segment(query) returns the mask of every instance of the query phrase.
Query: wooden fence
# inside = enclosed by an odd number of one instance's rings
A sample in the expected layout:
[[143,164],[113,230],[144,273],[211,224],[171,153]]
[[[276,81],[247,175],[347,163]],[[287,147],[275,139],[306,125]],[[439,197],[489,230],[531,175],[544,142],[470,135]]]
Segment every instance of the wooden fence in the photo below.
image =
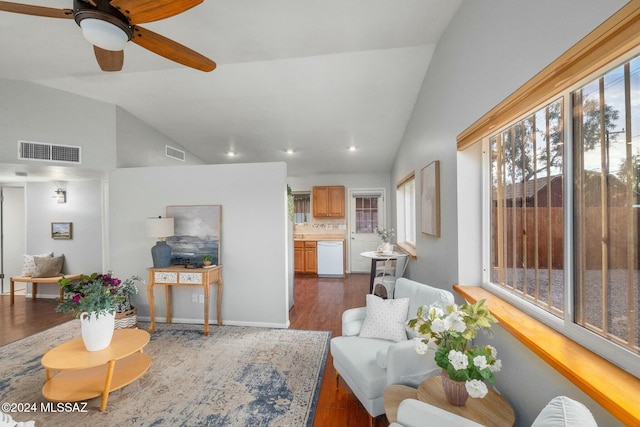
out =
[[[514,207],[508,207],[505,212],[503,236],[506,240],[508,249],[505,255],[506,266],[518,268],[558,269],[564,269],[564,241],[563,208],[557,207]],[[608,239],[602,235],[602,213],[599,207],[588,207],[584,209],[586,219],[583,227],[575,232],[585,232],[585,269],[590,270],[601,270],[603,254],[606,250],[608,262],[607,269],[639,269],[638,233],[640,227],[638,209],[632,209],[632,223],[629,222],[629,209],[622,207],[608,208]],[[495,241],[498,237],[496,208],[492,208],[492,247],[496,248]],[[492,251],[493,265],[497,266],[495,250]],[[536,254],[536,242],[538,250]]]

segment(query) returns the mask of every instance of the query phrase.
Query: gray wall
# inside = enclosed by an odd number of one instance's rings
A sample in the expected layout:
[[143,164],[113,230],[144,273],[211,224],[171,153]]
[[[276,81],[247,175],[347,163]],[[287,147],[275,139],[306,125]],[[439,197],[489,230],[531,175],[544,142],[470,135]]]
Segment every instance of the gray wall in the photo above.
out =
[[[117,130],[117,168],[152,166],[176,166],[204,164],[204,162],[186,150],[174,141],[118,106],[116,110]],[[181,161],[170,158],[165,155],[165,149],[166,145],[185,151],[185,161]]]
[[82,168],[111,169],[116,165],[115,139],[116,133],[116,109],[114,105],[100,102],[80,96],[26,82],[0,79],[0,135],[0,162],[9,163],[24,163],[17,160],[17,140],[78,146],[82,146]]
[[[624,5],[622,0],[603,1],[597,0],[542,0],[534,2],[525,0],[464,1],[436,48],[403,141],[392,170],[390,182],[394,183],[414,170],[418,177],[421,168],[435,160],[441,161],[441,199],[442,237],[436,238],[418,233],[417,261],[412,261],[409,270],[411,278],[450,290],[452,283],[475,285],[481,283],[481,197],[480,176],[481,148],[476,146],[460,154],[456,150],[456,136],[476,120]],[[519,427],[530,425],[535,416],[552,397],[563,393],[585,403],[593,412],[601,426],[621,425],[612,416],[498,326],[493,343],[503,360],[503,370],[497,375],[497,387],[514,406]]]
[[[66,182],[67,196],[67,203],[60,204],[52,198],[56,186],[52,183],[28,183],[26,187],[26,240],[27,254],[37,254],[53,251],[55,256],[65,254],[63,272],[75,274],[90,274],[94,272],[102,272],[103,250],[103,208],[101,192],[101,183],[97,181]],[[73,235],[71,240],[55,240],[51,238],[51,222],[73,222]],[[44,295],[49,294],[52,298],[60,296],[58,285],[52,284],[43,284],[38,286],[38,293]]]
[[[145,235],[145,218],[164,214],[167,205],[222,205],[221,259],[223,267],[224,293],[222,301],[222,318],[225,325],[252,325],[274,327],[288,327],[288,272],[290,260],[288,256],[289,223],[287,215],[286,180],[286,165],[282,163],[243,164],[119,169],[111,172],[109,179],[109,228],[110,266],[121,278],[136,274],[146,279],[148,267],[152,265],[150,249],[156,242]],[[191,293],[203,293],[197,288],[173,289],[173,321],[202,323],[203,304],[191,303]],[[164,293],[162,287],[156,287],[155,293],[156,321],[165,317]],[[149,310],[146,289],[134,298],[141,317],[148,316]],[[215,323],[215,292],[212,292],[210,318]]]

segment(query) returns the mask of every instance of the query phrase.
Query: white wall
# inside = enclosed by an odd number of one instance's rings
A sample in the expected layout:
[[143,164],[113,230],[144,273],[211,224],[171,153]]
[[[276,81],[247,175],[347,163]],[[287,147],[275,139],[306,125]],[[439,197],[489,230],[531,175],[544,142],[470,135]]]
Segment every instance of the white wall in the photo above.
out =
[[[67,190],[67,203],[60,204],[52,197],[57,186],[52,183],[27,183],[26,188],[26,248],[28,254],[37,254],[53,251],[55,256],[65,254],[63,272],[69,274],[90,274],[94,272],[102,272],[103,247],[102,242],[103,209],[101,193],[101,181],[80,181],[64,183]],[[51,238],[51,222],[73,222],[73,238],[69,240],[55,240]],[[42,284],[38,286],[39,294],[54,297],[59,297],[59,290],[56,284]]]
[[[626,3],[622,0],[568,0],[560,2],[553,0],[478,0],[464,1],[436,48],[391,174],[392,184],[414,170],[419,177],[420,169],[435,160],[441,161],[441,203],[442,237],[436,238],[418,233],[417,260],[411,262],[408,273],[412,279],[448,289],[453,283],[480,284],[482,262],[481,229],[481,148],[474,147],[461,153],[456,152],[456,136],[472,123],[533,76]],[[619,422],[553,369],[498,327],[492,343],[498,350],[503,361],[503,369],[497,376],[497,386],[515,408],[517,425],[530,425],[538,411],[555,395],[564,394],[587,404],[602,426],[618,426]]]
[[[222,316],[224,325],[254,325],[276,327],[288,327],[288,262],[287,250],[288,228],[286,189],[286,165],[282,163],[263,163],[259,164],[242,164],[118,169],[110,173],[109,184],[110,266],[120,279],[136,274],[147,279],[147,268],[152,265],[150,250],[155,240],[145,236],[145,218],[165,214],[166,205],[222,205],[221,259],[223,267],[224,293],[222,301]],[[191,303],[191,293],[198,292],[198,288],[173,289],[173,321],[202,322],[202,304]],[[164,293],[162,287],[156,287],[155,293],[156,321],[165,317]],[[141,317],[148,316],[149,310],[146,289],[134,298]],[[212,286],[210,321],[215,323],[215,288]]]

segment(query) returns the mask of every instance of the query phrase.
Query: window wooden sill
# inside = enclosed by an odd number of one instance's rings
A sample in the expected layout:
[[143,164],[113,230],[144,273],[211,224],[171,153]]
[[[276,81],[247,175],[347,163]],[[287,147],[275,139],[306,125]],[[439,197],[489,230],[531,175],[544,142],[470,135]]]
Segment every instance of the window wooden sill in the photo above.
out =
[[466,300],[472,302],[484,299],[491,312],[499,321],[502,327],[597,402],[614,416],[626,425],[640,425],[640,406],[637,401],[640,394],[640,380],[627,372],[578,344],[560,333],[536,320],[488,291],[478,286],[463,286],[455,284],[452,288]]
[[417,255],[415,247],[404,242],[402,242],[397,244],[400,248],[412,258],[417,260]]

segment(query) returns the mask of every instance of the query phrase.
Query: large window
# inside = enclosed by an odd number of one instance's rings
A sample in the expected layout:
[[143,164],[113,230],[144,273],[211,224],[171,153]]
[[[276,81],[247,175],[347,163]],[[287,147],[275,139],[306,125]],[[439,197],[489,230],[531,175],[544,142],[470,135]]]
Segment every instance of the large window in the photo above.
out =
[[409,246],[409,248],[415,248],[416,236],[416,211],[415,188],[415,175],[411,174],[398,184],[396,190],[397,212],[397,243]]
[[[640,355],[639,246],[638,238],[640,198],[640,59],[633,59],[580,86],[489,137],[490,159],[490,249],[490,282],[560,318],[567,330],[582,330],[578,334],[594,334],[609,343],[613,352],[621,346],[633,354]],[[601,351],[602,341],[591,341],[587,336],[586,343],[594,343]],[[565,105],[572,114],[563,114]],[[565,141],[565,135],[572,136],[571,141]]]

